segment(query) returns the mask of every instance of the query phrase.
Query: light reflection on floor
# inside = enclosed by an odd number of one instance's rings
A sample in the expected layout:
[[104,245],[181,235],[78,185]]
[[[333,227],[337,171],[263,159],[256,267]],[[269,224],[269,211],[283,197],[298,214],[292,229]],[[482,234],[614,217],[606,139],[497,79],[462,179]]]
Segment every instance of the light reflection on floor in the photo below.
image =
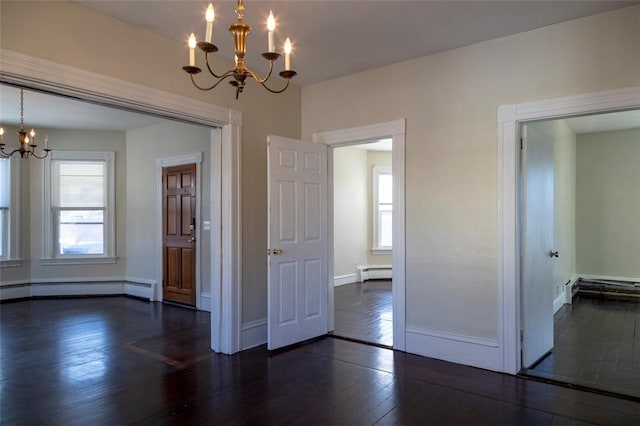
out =
[[104,376],[107,371],[108,360],[105,354],[104,348],[108,340],[108,331],[104,318],[96,315],[86,315],[64,320],[59,335],[58,350],[62,366],[60,370],[63,378],[70,382],[74,382],[98,379]]

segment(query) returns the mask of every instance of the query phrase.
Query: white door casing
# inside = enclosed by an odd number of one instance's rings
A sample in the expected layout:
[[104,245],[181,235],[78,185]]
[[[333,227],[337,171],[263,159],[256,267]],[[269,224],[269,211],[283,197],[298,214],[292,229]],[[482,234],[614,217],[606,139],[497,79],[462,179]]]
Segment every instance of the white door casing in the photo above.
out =
[[0,48],[0,82],[13,84],[110,106],[211,126],[211,160],[212,164],[210,201],[212,218],[211,241],[212,256],[211,277],[211,347],[213,351],[231,354],[240,351],[241,306],[242,295],[241,232],[241,178],[240,149],[242,122],[241,112],[96,73]]
[[519,124],[531,121],[558,118],[640,108],[640,85],[617,89],[569,96],[516,104],[500,105],[497,111],[498,151],[498,276],[499,340],[502,353],[500,362],[503,372],[517,374],[521,368],[520,338],[521,322],[520,260],[519,251],[521,237],[518,225],[519,211],[518,205],[520,169],[518,159],[520,140]]
[[327,260],[328,256],[327,235],[327,146],[274,136],[268,136],[268,194],[269,216],[268,246],[270,251],[268,265],[268,349],[275,349],[323,335],[327,333]]
[[522,245],[521,249],[522,269],[522,366],[527,369],[552,349],[554,337],[553,320],[553,299],[552,284],[553,259],[550,255],[553,249],[554,239],[554,176],[553,139],[533,126],[522,125],[522,200],[521,204],[522,214]]

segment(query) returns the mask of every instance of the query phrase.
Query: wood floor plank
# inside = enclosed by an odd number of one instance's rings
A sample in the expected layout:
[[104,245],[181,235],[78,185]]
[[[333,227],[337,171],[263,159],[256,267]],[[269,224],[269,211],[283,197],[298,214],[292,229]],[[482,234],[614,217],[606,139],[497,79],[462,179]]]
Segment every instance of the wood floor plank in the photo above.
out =
[[273,355],[262,346],[230,356],[203,351],[210,328],[209,315],[203,312],[120,297],[36,300],[0,304],[0,422],[4,425],[158,425],[166,424],[265,425],[329,425],[414,424],[517,425],[521,424],[574,425],[594,424],[611,425],[638,424],[640,404],[629,401],[555,386],[377,347],[328,338]]

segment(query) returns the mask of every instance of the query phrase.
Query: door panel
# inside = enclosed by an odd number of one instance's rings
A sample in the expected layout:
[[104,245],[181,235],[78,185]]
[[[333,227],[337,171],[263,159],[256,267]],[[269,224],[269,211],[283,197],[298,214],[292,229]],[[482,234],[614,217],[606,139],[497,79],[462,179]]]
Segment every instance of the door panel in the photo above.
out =
[[196,255],[195,250],[195,240],[196,168],[195,164],[163,168],[163,290],[163,300],[195,306],[196,289],[195,272]]
[[553,139],[534,125],[523,126],[523,204],[522,283],[523,338],[522,345],[522,366],[527,369],[553,348],[554,341],[553,318],[553,263],[549,253],[553,250],[554,220],[554,190]]
[[[268,348],[274,349],[326,334],[327,330],[327,300],[328,296],[326,231],[327,225],[327,148],[323,145],[283,138],[270,135],[268,148],[269,246],[273,253],[269,255],[268,292]],[[273,249],[279,249],[283,252],[274,253]]]

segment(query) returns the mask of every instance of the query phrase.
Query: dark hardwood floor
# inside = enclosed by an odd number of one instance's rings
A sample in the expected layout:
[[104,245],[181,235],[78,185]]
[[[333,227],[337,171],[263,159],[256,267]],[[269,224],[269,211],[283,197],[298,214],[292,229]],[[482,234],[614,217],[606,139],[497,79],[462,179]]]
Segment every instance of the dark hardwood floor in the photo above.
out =
[[352,342],[327,338],[272,355],[262,346],[232,356],[218,355],[208,352],[209,318],[208,313],[121,297],[33,300],[0,304],[0,417],[3,425],[199,425],[203,424],[244,425],[365,425],[373,424],[426,425],[580,425],[584,424],[637,425],[640,418],[640,403],[580,391]]
[[528,370],[528,374],[593,388],[634,396],[640,398],[640,303],[633,301],[623,301],[594,297],[586,297],[578,294],[570,305],[565,305],[554,315],[554,350],[532,369]]
[[356,283],[339,286],[334,288],[334,335],[383,345],[391,347],[393,343],[392,306],[392,280],[369,280],[362,283]]

